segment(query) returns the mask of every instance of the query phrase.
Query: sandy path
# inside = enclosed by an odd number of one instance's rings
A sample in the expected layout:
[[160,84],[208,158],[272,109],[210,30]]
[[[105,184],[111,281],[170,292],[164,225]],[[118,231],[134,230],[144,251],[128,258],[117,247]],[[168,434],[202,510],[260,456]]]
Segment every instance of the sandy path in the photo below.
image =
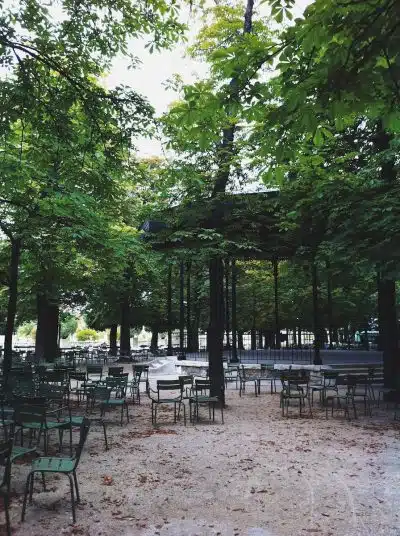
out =
[[[326,421],[324,412],[317,410],[313,419],[296,417],[299,410],[292,408],[293,418],[281,418],[279,396],[263,393],[257,398],[250,392],[240,399],[236,390],[229,386],[224,424],[173,425],[169,410],[160,412],[161,427],[156,431],[151,427],[149,401],[143,396],[142,405],[130,407],[131,423],[121,428],[117,423],[117,414],[109,430],[111,449],[105,453],[99,426],[92,427],[78,473],[82,500],[77,512],[77,525],[71,525],[68,479],[48,479],[49,492],[42,492],[38,481],[32,507],[28,505],[26,522],[19,524],[22,499],[19,495],[13,499],[11,511],[15,535],[55,536],[63,534],[141,536],[295,536],[299,535],[334,536],[399,536],[400,467],[399,438],[400,425],[391,421],[393,413],[373,408],[373,418],[362,417],[357,421],[347,422],[339,415]],[[13,484],[18,494],[22,492],[28,469],[27,464],[13,467]]]

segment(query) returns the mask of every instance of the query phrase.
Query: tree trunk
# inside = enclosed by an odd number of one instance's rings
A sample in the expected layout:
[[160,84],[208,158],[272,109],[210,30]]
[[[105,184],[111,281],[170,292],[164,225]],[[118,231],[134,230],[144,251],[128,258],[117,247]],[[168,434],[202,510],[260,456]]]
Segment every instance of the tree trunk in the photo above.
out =
[[278,277],[278,271],[279,265],[277,260],[274,260],[273,263],[274,288],[274,306],[275,328],[275,348],[281,349],[280,319],[279,318],[279,300]]
[[168,340],[167,344],[168,348],[167,351],[168,355],[173,355],[172,342],[172,265],[170,264],[168,268],[168,277],[167,286],[168,284],[167,293],[167,313],[168,335]]
[[312,262],[311,270],[312,272],[312,285],[313,307],[313,320],[314,342],[314,365],[321,365],[322,363],[320,352],[321,347],[322,343],[321,336],[320,317],[319,304],[319,284],[318,279],[317,268],[315,262]]
[[300,327],[298,327],[298,345],[300,349],[302,346],[302,328]]
[[191,262],[187,262],[186,272],[187,276],[186,277],[186,318],[187,340],[187,352],[193,352],[193,333],[192,316],[192,312],[191,279]]
[[292,341],[292,346],[297,346],[297,336],[296,329],[294,326],[293,330]]
[[109,351],[109,355],[114,356],[118,355],[117,354],[117,333],[118,325],[116,324],[112,324],[110,328],[109,341],[110,348]]
[[257,348],[257,336],[256,329],[253,327],[252,326],[251,333],[251,350],[255,351]]
[[327,273],[327,306],[328,320],[329,342],[329,349],[333,349],[333,341],[334,337],[333,332],[334,332],[333,319],[333,310],[332,287],[332,279],[330,271],[330,266],[328,262],[326,263]]
[[7,384],[9,374],[12,364],[12,348],[13,336],[15,325],[15,321],[17,305],[18,289],[18,274],[21,249],[21,240],[13,238],[11,241],[11,253],[9,269],[9,292],[7,310],[7,315],[5,331],[4,346],[4,359],[3,364],[4,384]]
[[45,293],[39,292],[37,294],[37,324],[35,346],[35,355],[37,360],[43,360],[47,362],[54,362],[59,355],[58,339],[59,323],[59,305],[51,301]]
[[179,328],[180,353],[179,359],[185,359],[184,351],[185,349],[184,333],[185,321],[185,315],[184,292],[184,264],[182,260],[180,263],[180,272],[179,276],[180,284],[180,305]]
[[158,343],[159,331],[157,327],[153,327],[152,330],[151,342],[150,347],[151,352],[155,353],[156,352],[158,351]]
[[225,318],[226,326],[225,324],[226,340],[226,347],[229,351],[231,347],[230,338],[230,311],[229,288],[229,281],[230,263],[228,258],[225,261]]
[[237,278],[237,272],[236,263],[235,259],[232,259],[231,264],[232,273],[231,286],[231,292],[232,324],[232,349],[231,362],[235,363],[239,362],[237,354],[238,343],[237,320],[237,298],[236,294]]
[[221,258],[217,257],[210,260],[210,322],[208,332],[209,371],[211,386],[211,396],[218,396],[224,404],[224,383],[223,360],[224,313],[223,272],[223,262]]
[[125,297],[121,304],[121,313],[120,336],[120,356],[130,356],[131,347],[130,346],[130,316],[131,310],[129,298]]
[[264,331],[260,330],[258,332],[258,345],[259,349],[263,349],[264,344],[263,343],[263,332]]
[[238,331],[238,349],[243,351],[245,349],[244,347],[243,334],[244,334],[242,330]]
[[399,353],[398,346],[398,334],[396,308],[396,294],[395,283],[393,280],[380,278],[378,290],[379,310],[380,313],[379,324],[380,337],[382,345],[384,370],[384,381],[385,387],[394,388],[398,387],[397,383],[400,371]]
[[[216,396],[221,396],[221,401],[225,403],[224,392],[223,351],[224,321],[223,260],[219,258],[211,259],[210,268],[210,323],[208,343],[210,365],[209,369],[211,385],[211,395]],[[230,171],[234,155],[235,122],[233,121],[223,129],[221,142],[217,150],[217,168],[212,194],[213,198],[225,192],[230,175]],[[229,106],[234,103],[238,103],[240,99],[240,89],[239,80],[240,72],[236,72],[232,77],[229,84],[229,93],[225,109],[229,115]],[[243,34],[251,33],[254,0],[247,0],[246,10],[244,15]],[[215,210],[213,217],[213,227],[219,231],[223,218],[223,210]],[[211,295],[214,290],[215,295]],[[211,309],[215,306],[216,310]]]

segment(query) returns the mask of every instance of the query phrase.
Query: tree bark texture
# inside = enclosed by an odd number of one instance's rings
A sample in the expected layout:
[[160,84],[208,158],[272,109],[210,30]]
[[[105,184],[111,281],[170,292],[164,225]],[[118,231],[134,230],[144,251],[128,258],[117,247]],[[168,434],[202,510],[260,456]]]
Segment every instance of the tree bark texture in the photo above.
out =
[[4,346],[4,358],[3,365],[4,383],[7,383],[9,374],[12,364],[12,350],[13,336],[15,325],[15,321],[17,305],[18,289],[18,275],[21,250],[21,241],[18,237],[11,239],[11,253],[9,269],[9,292],[7,310],[7,315],[5,331]]
[[114,356],[118,355],[117,354],[117,333],[118,325],[116,324],[112,324],[110,328],[109,341],[110,348],[109,351],[109,355]]
[[224,404],[224,388],[223,355],[224,317],[224,294],[221,290],[224,282],[223,275],[223,262],[221,258],[217,257],[210,260],[210,323],[208,331],[209,372],[211,387],[211,395],[220,397]]
[[172,355],[173,351],[172,346],[172,265],[170,264],[168,268],[167,292],[167,317],[168,331],[167,338],[168,342],[167,343],[168,349],[167,351],[168,355]]
[[180,279],[179,278],[180,284],[180,310],[179,325],[180,355],[180,359],[184,359],[185,343],[184,337],[185,319],[184,289],[185,279],[184,281],[185,275],[184,263],[182,260],[180,263],[180,271],[179,275]]
[[232,259],[231,264],[231,308],[232,330],[232,347],[231,362],[235,363],[239,362],[237,354],[238,343],[237,324],[237,297],[236,293],[237,279],[237,270],[236,263],[235,259]]
[[131,317],[130,319],[131,311],[129,297],[124,297],[124,298],[121,304],[121,313],[120,336],[120,356],[130,356],[131,347],[130,346],[130,325]]
[[274,292],[274,306],[275,328],[275,348],[280,349],[281,347],[280,321],[279,314],[279,263],[276,259],[273,262]]
[[378,289],[379,309],[380,316],[379,319],[379,326],[380,336],[383,353],[384,375],[384,381],[385,387],[394,388],[398,388],[398,379],[400,371],[400,364],[398,342],[398,333],[396,309],[396,295],[395,282],[390,279],[387,280],[380,278]]
[[313,320],[314,342],[314,365],[321,365],[322,363],[320,354],[321,346],[321,330],[320,321],[319,298],[319,285],[317,269],[315,262],[312,262],[311,268],[312,276],[312,286],[313,308]]
[[37,324],[35,344],[35,353],[36,359],[48,362],[53,362],[59,355],[58,339],[59,323],[59,308],[58,304],[53,302],[44,292],[37,292]]

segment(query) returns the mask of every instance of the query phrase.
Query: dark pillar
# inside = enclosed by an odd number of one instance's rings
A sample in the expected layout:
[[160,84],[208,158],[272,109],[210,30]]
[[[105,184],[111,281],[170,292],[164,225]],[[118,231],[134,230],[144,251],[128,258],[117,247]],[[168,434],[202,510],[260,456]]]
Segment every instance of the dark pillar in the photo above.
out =
[[191,314],[191,262],[188,262],[186,269],[186,318],[187,340],[187,351],[192,353],[193,349],[193,330]]
[[329,262],[326,263],[327,275],[327,306],[328,320],[329,342],[329,348],[332,349],[333,347],[334,332],[333,319],[333,310],[332,287],[332,280]]
[[7,310],[7,314],[4,343],[4,358],[3,365],[4,385],[7,384],[9,374],[12,364],[12,353],[13,335],[15,327],[15,321],[17,309],[18,287],[18,275],[21,250],[21,239],[11,239],[11,254],[9,268],[9,292]]
[[167,343],[168,347],[167,351],[169,356],[173,354],[172,345],[172,266],[170,263],[168,268],[167,295],[167,313],[168,335],[168,341]]
[[124,298],[121,304],[121,314],[120,337],[120,356],[130,356],[130,303],[128,297],[124,297]]
[[274,260],[273,263],[274,288],[274,305],[275,327],[275,348],[281,349],[280,325],[279,316],[279,300],[278,277],[278,260]]
[[231,264],[232,275],[231,282],[231,291],[232,323],[232,347],[231,362],[235,363],[239,362],[237,354],[237,303],[236,296],[237,274],[237,270],[236,263],[235,259],[232,259]]
[[49,362],[53,362],[59,355],[58,339],[59,325],[59,308],[57,303],[52,302],[44,292],[38,292],[37,297],[37,324],[35,344],[35,355],[37,359],[43,360]]
[[109,343],[110,347],[109,351],[109,355],[114,356],[118,355],[117,354],[117,333],[118,325],[115,323],[110,326]]
[[320,314],[319,309],[319,296],[318,279],[317,268],[315,262],[312,262],[311,268],[312,276],[312,285],[313,307],[313,320],[314,342],[314,365],[322,365],[321,355],[320,357],[321,341]]
[[229,259],[226,259],[225,262],[225,305],[226,337],[226,347],[228,350],[231,348],[230,339],[230,311],[229,288],[229,280],[230,264]]
[[185,317],[184,294],[184,263],[182,260],[180,263],[180,320],[179,324],[180,336],[180,354],[179,359],[185,359],[184,352],[184,335]]
[[398,380],[400,369],[400,365],[398,345],[398,333],[396,309],[396,293],[395,282],[391,279],[385,279],[380,277],[378,289],[379,313],[379,327],[380,337],[383,353],[384,375],[384,381],[385,387],[394,388],[398,388]]
[[224,298],[223,285],[224,281],[223,272],[223,263],[222,259],[217,257],[210,260],[210,320],[208,332],[209,371],[211,386],[211,395],[220,397],[223,404],[225,403],[224,392],[223,352],[224,320]]

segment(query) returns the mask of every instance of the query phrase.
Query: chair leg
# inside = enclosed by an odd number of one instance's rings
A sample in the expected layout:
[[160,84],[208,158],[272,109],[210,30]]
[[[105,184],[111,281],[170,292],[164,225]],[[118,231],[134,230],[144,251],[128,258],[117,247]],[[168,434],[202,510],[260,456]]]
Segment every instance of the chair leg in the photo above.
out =
[[29,504],[33,503],[32,502],[33,492],[34,486],[35,474],[33,471],[31,474],[30,486],[29,493]]
[[22,510],[21,515],[21,522],[23,522],[25,518],[25,516],[27,500],[30,488],[30,482],[32,475],[32,473],[29,473],[26,481],[24,497]]
[[6,524],[6,530],[7,536],[11,536],[11,528],[9,510],[9,496],[7,492],[3,495],[4,505]]
[[46,491],[46,486],[45,473],[43,472],[41,473],[42,477],[42,480],[43,490]]
[[76,496],[76,502],[78,503],[80,502],[80,498],[78,484],[76,472],[74,470],[73,475],[73,477],[75,486]]
[[76,520],[75,509],[74,488],[74,483],[71,474],[69,474],[67,475],[70,482],[70,487],[71,501],[72,513],[73,521],[75,524]]
[[127,423],[129,423],[129,416],[128,405],[127,403],[125,404],[126,412]]
[[106,451],[107,451],[109,447],[108,446],[107,434],[106,429],[106,425],[104,421],[105,420],[101,420],[102,425],[103,429],[104,439],[105,443],[105,447]]

